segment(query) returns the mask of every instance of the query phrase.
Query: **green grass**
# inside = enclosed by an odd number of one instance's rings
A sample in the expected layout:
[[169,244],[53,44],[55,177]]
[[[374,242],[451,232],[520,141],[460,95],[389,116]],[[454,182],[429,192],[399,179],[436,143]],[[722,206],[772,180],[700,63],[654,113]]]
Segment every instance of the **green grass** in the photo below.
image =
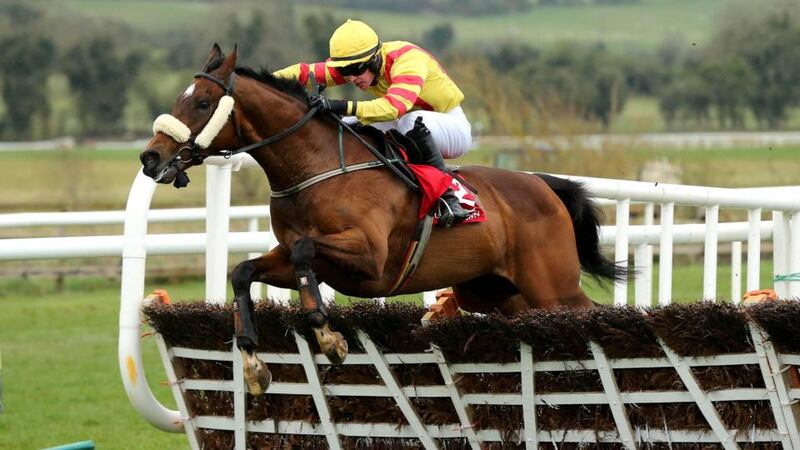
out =
[[[0,297],[0,343],[3,359],[3,393],[5,412],[0,415],[0,448],[12,450],[39,448],[92,439],[100,449],[168,449],[187,448],[185,435],[161,433],[145,422],[132,408],[122,386],[117,360],[118,309],[119,291],[106,285],[88,289],[84,286],[73,287],[64,294],[44,293],[40,295],[29,295],[37,287],[29,287],[18,293]],[[150,383],[160,400],[174,409],[174,403],[167,388],[158,385],[165,377],[153,343],[151,339],[146,343],[144,359]],[[192,297],[201,296],[202,288],[198,282],[176,289]]]
[[[673,267],[672,299],[674,303],[690,303],[695,302],[702,297],[703,287],[703,280],[702,263],[698,264],[678,264]],[[593,279],[584,276],[583,285],[586,292],[592,299],[601,303],[609,304],[613,303],[613,287],[610,283],[606,285],[607,289],[599,286]],[[720,262],[718,267],[717,280],[717,298],[723,301],[731,301],[731,269],[729,265]],[[773,287],[771,261],[762,260],[760,271],[760,287]],[[658,280],[658,272],[659,268],[656,256],[653,271],[654,285],[652,289],[653,302],[657,302],[659,285]],[[634,286],[632,282],[628,284],[628,303],[634,306]],[[741,273],[742,282],[741,289],[743,295],[746,291],[746,273]],[[746,270],[744,257],[742,271]]]
[[[660,113],[658,99],[651,97],[634,96],[627,100],[620,115],[612,121],[610,133],[639,133],[646,132],[650,133],[665,132],[711,132],[718,131],[727,132],[732,130],[720,128],[718,122],[699,123],[688,121],[673,124],[672,128],[668,127]],[[800,109],[791,109],[788,118],[781,128],[785,130],[795,130],[800,129]],[[765,131],[758,128],[758,124],[749,110],[746,114],[744,127],[734,131]]]
[[[321,5],[297,5],[295,17],[300,28],[302,19],[306,14],[329,10],[337,18],[359,18],[373,25],[385,39],[421,40],[425,31],[438,24],[448,22],[454,26],[457,46],[483,45],[506,41],[523,42],[538,46],[547,46],[560,41],[605,42],[611,47],[619,49],[634,48],[654,49],[668,36],[678,36],[688,43],[704,43],[714,28],[715,22],[727,7],[741,2],[741,0],[643,0],[642,2],[618,5],[586,5],[563,7],[537,7],[522,13],[469,16],[459,16],[448,14],[434,14],[424,11],[408,14],[338,8]],[[195,25],[200,21],[206,20],[214,9],[213,2],[105,0],[62,0],[62,4],[76,11],[97,18],[107,17],[122,21],[145,32],[162,32]]]
[[[0,180],[0,187],[4,194],[0,201],[0,210],[7,212],[21,211],[124,210],[129,190],[141,166],[138,156],[142,149],[120,150],[93,150],[77,148],[69,151],[0,152],[0,163],[5,167],[24,167],[24,170],[8,170]],[[206,171],[204,167],[196,167],[189,171],[191,182],[187,188],[178,190],[171,186],[159,185],[152,204],[154,208],[201,206],[205,204]],[[268,186],[262,171],[246,169],[234,176],[242,181],[234,183],[233,204],[253,204],[266,203],[268,196]]]
[[127,0],[61,0],[63,6],[95,19],[109,18],[120,21],[145,32],[164,32],[178,28],[187,28],[195,26],[209,15],[213,7],[213,2],[170,0],[145,0],[141,1]]
[[799,148],[793,147],[744,147],[729,149],[681,149],[675,150],[663,149],[659,150],[635,147],[624,151],[627,158],[634,160],[645,161],[661,159],[668,161],[682,170],[681,182],[685,184],[705,186],[726,187],[746,187],[769,186],[800,185],[800,158],[797,157]]

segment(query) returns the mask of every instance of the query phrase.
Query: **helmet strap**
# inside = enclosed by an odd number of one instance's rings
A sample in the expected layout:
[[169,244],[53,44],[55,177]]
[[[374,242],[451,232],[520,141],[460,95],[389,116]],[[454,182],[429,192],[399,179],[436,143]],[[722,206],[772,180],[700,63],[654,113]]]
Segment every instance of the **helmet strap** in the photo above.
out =
[[368,69],[372,71],[375,75],[375,76],[370,86],[375,86],[378,82],[379,77],[380,78],[381,74],[382,56],[379,49],[376,54],[371,58],[368,65]]

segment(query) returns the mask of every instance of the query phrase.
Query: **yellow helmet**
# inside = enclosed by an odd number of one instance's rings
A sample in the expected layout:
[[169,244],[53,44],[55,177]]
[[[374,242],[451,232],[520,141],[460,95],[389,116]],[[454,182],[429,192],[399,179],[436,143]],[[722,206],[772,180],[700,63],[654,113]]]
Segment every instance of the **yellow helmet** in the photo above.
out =
[[356,63],[367,61],[379,51],[381,44],[376,32],[369,26],[363,22],[355,20],[348,19],[345,23],[338,27],[331,36],[329,44],[330,54],[330,58],[328,65],[334,67],[341,67]]

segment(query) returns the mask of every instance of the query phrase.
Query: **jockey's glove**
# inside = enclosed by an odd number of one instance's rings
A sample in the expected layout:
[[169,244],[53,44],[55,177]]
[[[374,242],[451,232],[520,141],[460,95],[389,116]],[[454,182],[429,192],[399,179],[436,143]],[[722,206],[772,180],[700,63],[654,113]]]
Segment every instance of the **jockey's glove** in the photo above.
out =
[[348,101],[342,100],[329,99],[321,95],[311,95],[309,98],[309,105],[312,107],[317,107],[320,112],[330,111],[336,114],[345,115],[348,109]]

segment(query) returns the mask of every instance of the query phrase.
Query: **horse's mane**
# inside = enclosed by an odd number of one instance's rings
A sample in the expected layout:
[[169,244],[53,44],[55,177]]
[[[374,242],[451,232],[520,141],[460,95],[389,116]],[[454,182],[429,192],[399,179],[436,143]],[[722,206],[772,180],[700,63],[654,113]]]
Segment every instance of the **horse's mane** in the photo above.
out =
[[[275,77],[270,70],[264,67],[257,71],[249,67],[241,66],[235,67],[235,73],[255,80],[266,85],[293,96],[300,100],[306,105],[308,101],[308,94],[304,87],[295,78],[287,78]],[[203,71],[208,73],[220,67],[224,59],[223,57],[218,57],[207,64]]]
[[259,82],[272,87],[282,92],[292,95],[306,104],[308,100],[308,93],[300,83],[294,78],[284,78],[275,76],[266,68],[262,68],[257,71],[251,68],[242,66],[235,68],[235,73],[255,80]]

